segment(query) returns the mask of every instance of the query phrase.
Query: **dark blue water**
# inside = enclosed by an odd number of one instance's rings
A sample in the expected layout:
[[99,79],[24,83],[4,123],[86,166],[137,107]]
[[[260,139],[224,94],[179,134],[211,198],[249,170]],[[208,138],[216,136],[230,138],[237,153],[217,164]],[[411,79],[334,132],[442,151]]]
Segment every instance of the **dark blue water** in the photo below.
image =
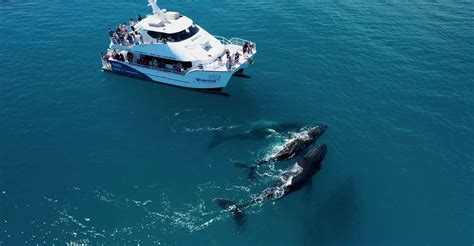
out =
[[[2,245],[22,245],[78,243],[117,245],[401,245],[472,245],[474,240],[474,4],[470,1],[164,1],[160,3],[163,8],[181,11],[214,35],[242,37],[256,42],[259,50],[256,64],[247,70],[252,79],[233,78],[227,90],[231,97],[215,96],[102,73],[99,55],[108,45],[106,29],[139,13],[150,13],[144,0],[64,1],[0,0],[0,241]],[[292,161],[261,170],[258,183],[250,185],[242,171],[233,166],[231,160],[251,162],[265,155],[283,140],[274,138],[257,141],[230,141],[211,149],[207,148],[216,133],[231,134],[273,122],[327,123],[330,129],[317,141],[329,145],[328,154],[310,189],[249,209],[245,231],[236,234],[233,218],[211,201],[216,197],[246,200],[271,184],[276,171],[289,165]]]

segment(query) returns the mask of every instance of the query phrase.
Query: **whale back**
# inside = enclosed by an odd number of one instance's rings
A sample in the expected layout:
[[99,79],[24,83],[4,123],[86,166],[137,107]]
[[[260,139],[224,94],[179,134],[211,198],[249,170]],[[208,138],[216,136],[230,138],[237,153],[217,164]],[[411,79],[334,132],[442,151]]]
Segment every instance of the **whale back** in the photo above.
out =
[[292,183],[289,188],[293,191],[297,190],[304,186],[321,168],[321,163],[325,157],[327,151],[327,147],[324,143],[316,148],[310,151],[296,163],[304,170],[301,172],[292,179]]

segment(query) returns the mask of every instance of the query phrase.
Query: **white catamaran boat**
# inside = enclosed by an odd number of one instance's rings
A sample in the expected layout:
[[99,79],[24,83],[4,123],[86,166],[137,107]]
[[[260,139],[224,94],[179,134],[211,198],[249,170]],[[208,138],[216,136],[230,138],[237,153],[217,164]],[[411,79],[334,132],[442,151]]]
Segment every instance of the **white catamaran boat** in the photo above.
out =
[[149,4],[154,12],[143,19],[139,16],[137,23],[130,19],[130,25],[121,24],[115,31],[109,29],[111,41],[108,51],[102,56],[103,70],[129,76],[177,86],[201,90],[220,91],[226,87],[233,74],[242,75],[243,70],[253,63],[253,58],[256,53],[256,43],[238,38],[227,39],[223,37],[211,35],[201,27],[194,23],[191,19],[176,12],[161,10],[156,3],[156,0],[149,0]]

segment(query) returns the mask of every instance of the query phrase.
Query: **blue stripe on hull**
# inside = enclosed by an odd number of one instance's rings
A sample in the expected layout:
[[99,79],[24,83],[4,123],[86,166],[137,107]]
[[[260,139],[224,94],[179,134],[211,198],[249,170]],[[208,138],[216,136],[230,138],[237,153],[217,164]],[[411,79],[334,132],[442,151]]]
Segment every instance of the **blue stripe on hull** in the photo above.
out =
[[128,76],[146,80],[150,80],[153,81],[150,77],[143,73],[127,65],[114,61],[110,61],[111,67],[111,71],[117,73]]

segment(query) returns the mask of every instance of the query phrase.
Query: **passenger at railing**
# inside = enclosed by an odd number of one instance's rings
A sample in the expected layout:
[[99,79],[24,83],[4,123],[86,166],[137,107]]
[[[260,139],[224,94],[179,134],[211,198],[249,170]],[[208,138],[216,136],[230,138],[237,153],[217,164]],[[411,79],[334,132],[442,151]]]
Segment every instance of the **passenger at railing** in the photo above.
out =
[[118,39],[117,37],[118,43],[120,45],[125,45],[125,40],[123,35],[121,35],[121,33],[116,34],[118,35]]
[[[112,31],[111,30],[112,36],[111,34],[111,39],[113,43],[114,44],[118,44],[119,42],[119,37],[116,32]],[[110,35],[110,32],[109,33]]]
[[124,36],[122,32],[121,31],[120,27],[118,27],[115,33],[116,37],[116,39],[118,42],[118,44],[123,45],[124,45]]
[[237,51],[235,54],[235,56],[234,60],[235,64],[238,64],[239,62],[240,55]]
[[135,21],[131,18],[130,17],[129,26],[131,31],[134,32],[135,32],[135,27],[134,29]]
[[203,64],[199,64],[198,66],[198,70],[199,69],[203,70],[204,68]]
[[104,52],[101,52],[101,56],[104,62],[108,62],[108,61],[110,57],[111,56],[107,53],[104,54]]
[[124,23],[120,25],[120,30],[122,33],[126,33],[127,31],[127,27],[125,23]]
[[243,53],[244,55],[248,52],[249,46],[248,42],[245,42],[243,46]]
[[129,63],[133,63],[133,53],[132,52],[128,52],[126,56],[127,56],[127,60]]
[[[144,44],[143,34],[142,36],[139,32],[139,39],[141,44]],[[137,33],[138,33],[138,32],[137,31]]]
[[138,15],[138,19],[137,17],[138,22],[142,21],[142,19],[141,15]]
[[141,34],[137,31],[135,31],[135,44],[137,44],[137,45],[141,43],[143,44],[143,38]]
[[176,69],[177,73],[182,73],[183,69],[183,66],[181,62],[178,62],[176,65]]
[[153,58],[152,62],[152,66],[154,67],[158,67],[158,63],[157,59]]
[[108,28],[108,33],[110,37],[113,37],[114,31],[110,28]]
[[252,55],[253,54],[253,50],[255,46],[253,45],[255,44],[249,44],[248,50],[248,54]]
[[226,66],[228,70],[231,70],[232,66],[232,60],[230,56],[227,57]]
[[129,44],[129,45],[133,45],[134,43],[134,35],[133,34],[129,34],[128,36],[127,34],[127,40]]
[[143,56],[141,60],[142,61],[142,65],[149,65],[149,62],[150,60],[148,56]]
[[229,70],[232,68],[233,64],[232,56],[229,50],[226,50],[226,59],[227,57],[226,65]]
[[122,53],[118,54],[118,61],[125,61],[125,59]]
[[158,68],[163,69],[165,68],[165,62],[164,64],[163,60],[160,59],[158,62]]

